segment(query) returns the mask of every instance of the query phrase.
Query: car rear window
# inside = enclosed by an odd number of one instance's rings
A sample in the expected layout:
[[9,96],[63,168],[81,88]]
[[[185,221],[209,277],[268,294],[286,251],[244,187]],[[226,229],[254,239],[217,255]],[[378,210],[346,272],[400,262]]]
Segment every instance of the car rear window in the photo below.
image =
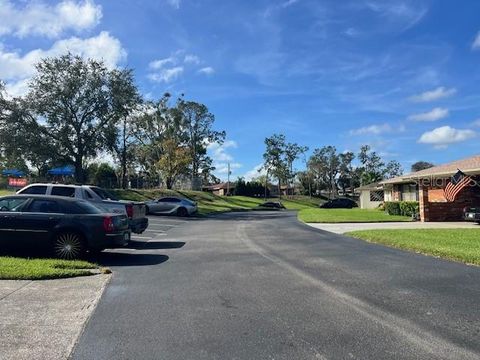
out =
[[55,186],[52,188],[51,195],[53,195],[67,197],[75,197],[75,188],[71,187],[61,186]]
[[118,200],[116,197],[105,190],[97,187],[91,187],[93,188],[89,188],[93,191],[103,200],[113,200],[117,201]]
[[63,207],[64,207],[65,213],[70,214],[97,214],[102,213],[102,211],[93,205],[85,201],[80,201],[78,202],[66,202]]
[[23,194],[28,194],[32,195],[34,194],[41,195],[45,195],[47,190],[47,186],[43,186],[39,185],[37,186],[32,186],[23,190],[18,193]]
[[62,212],[59,205],[56,201],[52,200],[35,199],[26,210],[26,212],[50,213],[60,213]]

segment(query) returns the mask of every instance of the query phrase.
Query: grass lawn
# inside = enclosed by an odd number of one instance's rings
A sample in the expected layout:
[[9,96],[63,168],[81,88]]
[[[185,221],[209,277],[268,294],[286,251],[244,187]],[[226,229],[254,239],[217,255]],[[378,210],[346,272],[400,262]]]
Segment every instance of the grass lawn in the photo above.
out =
[[[208,192],[194,191],[180,191],[160,189],[148,190],[135,190],[131,189],[125,190],[118,189],[116,190],[109,190],[115,195],[122,199],[136,201],[144,201],[165,196],[176,196],[185,197],[197,202],[200,216],[219,212],[234,211],[243,211],[257,209],[260,204],[264,202],[264,198],[257,198],[242,196],[218,196]],[[280,199],[287,209],[302,209],[314,207],[318,207],[321,200],[317,199],[311,199],[305,196],[297,196],[287,199]],[[271,199],[274,201],[279,201],[279,199]]]
[[397,248],[418,252],[423,254],[436,256],[470,264],[480,265],[480,229],[421,229],[409,230],[375,230],[355,231],[346,234],[351,236],[371,242],[378,243]]
[[96,265],[86,261],[72,260],[42,259],[30,259],[11,257],[0,257],[0,279],[7,280],[35,280],[52,279],[72,277],[92,275],[91,269],[97,269]]
[[354,208],[355,209],[332,209],[311,208],[300,210],[298,216],[301,221],[309,223],[348,223],[361,222],[365,223],[372,222],[388,222],[407,221],[411,221],[411,217],[399,216],[394,216],[388,215],[384,212],[379,210],[370,210]]
[[0,189],[0,196],[2,196],[13,195],[14,193],[14,191],[4,189]]

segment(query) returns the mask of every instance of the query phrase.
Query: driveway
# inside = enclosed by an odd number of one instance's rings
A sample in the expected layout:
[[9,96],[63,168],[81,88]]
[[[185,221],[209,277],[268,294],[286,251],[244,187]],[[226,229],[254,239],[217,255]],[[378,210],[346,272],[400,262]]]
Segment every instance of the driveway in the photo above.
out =
[[468,222],[425,222],[427,223],[419,222],[379,222],[377,223],[308,223],[308,225],[314,228],[338,234],[342,234],[353,231],[362,230],[389,229],[427,229],[440,228],[444,229],[463,228],[480,228],[479,224]]
[[480,359],[480,314],[478,310],[480,291],[480,268],[406,252],[315,229],[297,222],[295,212],[250,212],[226,214],[212,218],[189,220],[150,239],[140,239],[133,249],[105,253],[99,260],[111,264],[114,275],[74,351],[73,359],[359,359]]

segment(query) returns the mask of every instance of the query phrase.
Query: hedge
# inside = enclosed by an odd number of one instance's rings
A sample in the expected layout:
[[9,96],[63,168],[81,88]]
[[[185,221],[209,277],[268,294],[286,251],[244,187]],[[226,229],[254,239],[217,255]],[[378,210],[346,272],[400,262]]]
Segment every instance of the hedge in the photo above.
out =
[[385,211],[390,215],[394,215],[413,216],[419,213],[419,203],[416,201],[398,201],[394,202],[385,202],[384,207]]

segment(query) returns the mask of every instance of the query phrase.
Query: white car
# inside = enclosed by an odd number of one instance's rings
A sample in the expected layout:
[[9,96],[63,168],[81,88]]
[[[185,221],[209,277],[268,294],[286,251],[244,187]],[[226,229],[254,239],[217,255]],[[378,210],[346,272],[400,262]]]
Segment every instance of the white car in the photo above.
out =
[[164,197],[155,200],[147,201],[146,204],[146,208],[147,214],[160,214],[175,215],[183,217],[192,215],[196,213],[198,209],[196,203],[190,200],[184,198],[174,197]]

